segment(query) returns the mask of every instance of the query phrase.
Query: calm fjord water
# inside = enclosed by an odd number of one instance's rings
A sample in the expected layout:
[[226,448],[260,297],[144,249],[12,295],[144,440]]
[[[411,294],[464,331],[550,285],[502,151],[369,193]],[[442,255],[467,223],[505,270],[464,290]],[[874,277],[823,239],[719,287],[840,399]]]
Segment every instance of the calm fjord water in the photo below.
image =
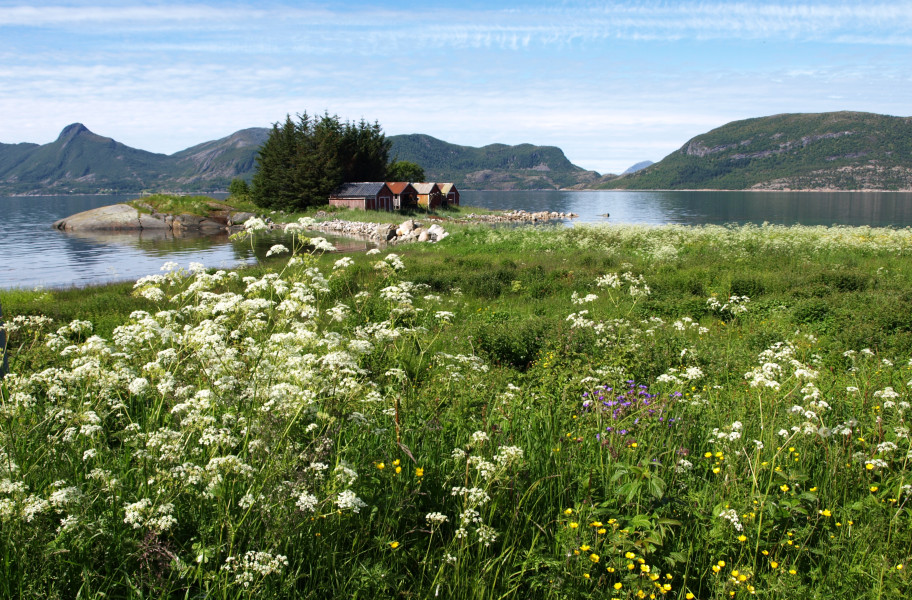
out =
[[[190,262],[199,262],[209,267],[229,268],[254,261],[249,244],[229,241],[227,235],[189,238],[166,238],[135,234],[91,235],[59,232],[50,227],[54,221],[78,212],[130,199],[135,196],[48,196],[44,197],[0,197],[0,289],[77,286],[136,278],[158,272],[163,262],[174,261],[186,268]],[[759,223],[818,225],[912,226],[912,193],[628,192],[621,191],[591,192],[466,192],[461,195],[463,205],[499,209],[546,210],[577,213],[581,216],[573,223],[713,224],[734,223]],[[348,250],[367,249],[367,243],[353,243]]]

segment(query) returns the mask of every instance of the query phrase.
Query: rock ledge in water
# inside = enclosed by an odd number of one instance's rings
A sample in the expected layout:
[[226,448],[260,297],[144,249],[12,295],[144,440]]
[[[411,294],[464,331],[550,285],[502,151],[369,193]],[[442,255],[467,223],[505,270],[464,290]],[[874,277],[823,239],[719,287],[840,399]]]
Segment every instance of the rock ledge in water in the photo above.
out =
[[187,231],[214,231],[226,228],[232,215],[203,217],[189,214],[173,215],[154,212],[150,214],[144,213],[127,204],[115,204],[85,211],[57,221],[52,224],[54,228],[65,231],[170,231],[176,234]]

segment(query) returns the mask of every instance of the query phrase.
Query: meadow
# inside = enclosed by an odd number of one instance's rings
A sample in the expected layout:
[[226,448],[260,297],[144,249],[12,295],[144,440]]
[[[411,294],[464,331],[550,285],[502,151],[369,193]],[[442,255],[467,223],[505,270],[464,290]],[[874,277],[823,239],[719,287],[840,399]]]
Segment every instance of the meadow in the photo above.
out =
[[453,225],[445,241],[344,256],[323,251],[295,227],[258,267],[230,272],[170,266],[135,283],[77,290],[3,293],[11,373],[0,382],[0,597],[13,598],[701,598],[902,598],[910,587],[912,552],[912,444],[909,430],[912,365],[912,230],[835,227],[600,226],[495,228]]

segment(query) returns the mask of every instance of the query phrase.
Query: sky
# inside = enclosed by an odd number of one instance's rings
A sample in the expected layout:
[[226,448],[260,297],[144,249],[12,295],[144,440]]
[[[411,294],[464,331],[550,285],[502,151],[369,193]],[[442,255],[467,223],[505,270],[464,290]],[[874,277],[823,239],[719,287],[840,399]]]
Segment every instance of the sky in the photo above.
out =
[[471,146],[527,143],[559,146],[574,164],[603,173],[617,173],[642,160],[658,161],[692,137],[735,120],[785,113],[848,110],[903,116],[912,115],[912,2],[770,1],[487,1],[215,2],[141,2],[126,0],[35,2],[0,0],[0,143],[49,143],[70,123],[81,122],[94,132],[136,148],[168,154],[251,127],[267,127],[291,114],[328,112],[346,120],[378,121],[387,135],[422,133],[453,143]]

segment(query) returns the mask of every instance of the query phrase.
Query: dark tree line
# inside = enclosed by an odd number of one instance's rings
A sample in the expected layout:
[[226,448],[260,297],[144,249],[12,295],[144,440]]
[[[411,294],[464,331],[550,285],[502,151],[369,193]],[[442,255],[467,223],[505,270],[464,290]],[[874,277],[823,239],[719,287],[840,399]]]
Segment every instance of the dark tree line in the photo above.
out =
[[330,193],[344,182],[369,181],[382,181],[386,178],[391,142],[387,140],[378,122],[371,124],[364,121],[342,123],[336,115],[310,116],[305,113],[294,120],[288,115],[285,122],[274,124],[267,140],[260,149],[257,159],[257,170],[252,181],[251,199],[259,206],[279,210],[294,211],[326,203]]

